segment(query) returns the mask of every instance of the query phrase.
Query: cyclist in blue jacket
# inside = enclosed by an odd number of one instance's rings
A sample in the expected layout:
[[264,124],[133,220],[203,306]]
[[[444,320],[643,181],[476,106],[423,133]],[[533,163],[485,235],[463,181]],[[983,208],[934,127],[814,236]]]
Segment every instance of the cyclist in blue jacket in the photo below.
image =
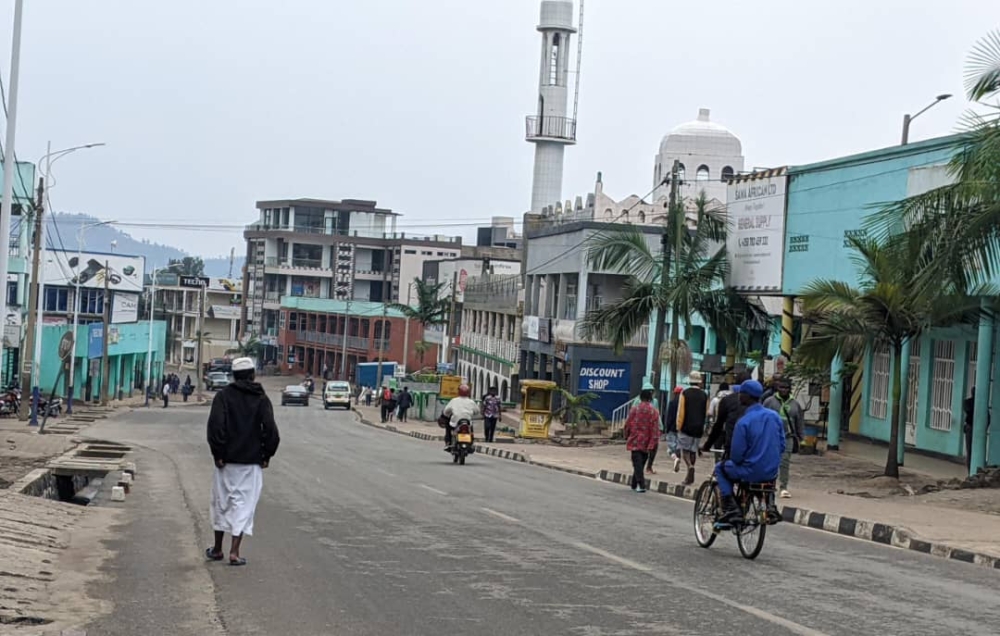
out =
[[783,423],[777,413],[763,407],[759,402],[765,390],[758,381],[748,380],[735,389],[739,394],[741,403],[747,408],[736,424],[733,436],[729,458],[717,464],[715,472],[722,498],[723,513],[717,525],[725,527],[743,523],[742,512],[733,495],[734,482],[765,482],[774,480],[778,472],[785,447],[785,439]]

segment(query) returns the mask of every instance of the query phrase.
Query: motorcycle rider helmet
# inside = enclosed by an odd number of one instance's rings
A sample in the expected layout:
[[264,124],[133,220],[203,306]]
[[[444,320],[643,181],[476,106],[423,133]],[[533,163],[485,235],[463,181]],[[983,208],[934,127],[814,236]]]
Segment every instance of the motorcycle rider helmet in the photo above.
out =
[[471,388],[466,384],[461,384],[458,389],[458,395],[461,397],[470,397],[471,393]]

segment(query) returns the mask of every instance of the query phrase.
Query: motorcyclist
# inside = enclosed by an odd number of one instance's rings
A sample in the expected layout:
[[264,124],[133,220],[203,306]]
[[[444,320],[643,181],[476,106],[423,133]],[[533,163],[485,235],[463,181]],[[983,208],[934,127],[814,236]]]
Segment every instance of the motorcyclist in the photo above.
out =
[[746,407],[733,432],[729,458],[717,464],[715,472],[722,498],[723,513],[716,524],[721,527],[730,527],[743,523],[741,510],[733,495],[735,481],[750,483],[770,481],[776,478],[785,446],[784,426],[778,414],[761,406],[760,400],[764,392],[763,386],[758,381],[750,380],[740,384],[738,392],[742,404]]
[[458,396],[450,400],[443,410],[443,414],[450,417],[450,424],[445,430],[445,436],[446,450],[451,450],[453,429],[457,427],[459,421],[463,419],[471,421],[476,414],[479,413],[479,407],[475,400],[471,399],[471,388],[466,384],[461,384],[458,389]]

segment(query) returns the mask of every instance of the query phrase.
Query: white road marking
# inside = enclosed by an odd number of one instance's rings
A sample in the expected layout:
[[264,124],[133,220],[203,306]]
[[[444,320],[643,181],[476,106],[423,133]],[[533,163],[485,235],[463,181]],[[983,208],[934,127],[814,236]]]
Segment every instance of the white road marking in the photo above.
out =
[[[808,627],[758,608],[742,604],[708,591],[692,587],[683,587],[688,591],[741,611],[781,627],[800,636],[830,636],[825,633]],[[678,585],[673,577],[668,577],[655,571],[653,567],[630,560],[585,543],[569,541],[569,545],[602,557],[608,560],[628,568],[648,574],[653,577],[666,583]],[[557,541],[558,537],[552,536]]]
[[480,509],[490,515],[511,523],[520,524],[520,520],[500,512],[485,507]]
[[424,484],[418,484],[423,488],[429,491],[437,494],[443,496],[448,496],[448,493],[429,486]]
[[580,542],[575,542],[570,545],[599,556],[624,566],[641,572],[648,573],[652,571],[652,567],[642,564],[636,562],[626,558],[618,556],[604,550],[588,544]]

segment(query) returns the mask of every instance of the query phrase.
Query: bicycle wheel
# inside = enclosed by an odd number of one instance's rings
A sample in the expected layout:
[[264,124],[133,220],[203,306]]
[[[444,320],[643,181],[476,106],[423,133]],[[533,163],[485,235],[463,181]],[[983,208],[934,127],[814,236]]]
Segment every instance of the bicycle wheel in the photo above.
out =
[[765,538],[767,525],[764,523],[765,513],[764,505],[759,496],[750,496],[744,514],[745,524],[737,533],[737,541],[740,552],[745,559],[754,560],[761,552]]
[[696,539],[700,547],[707,548],[712,545],[717,535],[714,528],[715,521],[718,517],[720,504],[717,489],[713,480],[707,480],[699,487],[695,499],[693,520]]

